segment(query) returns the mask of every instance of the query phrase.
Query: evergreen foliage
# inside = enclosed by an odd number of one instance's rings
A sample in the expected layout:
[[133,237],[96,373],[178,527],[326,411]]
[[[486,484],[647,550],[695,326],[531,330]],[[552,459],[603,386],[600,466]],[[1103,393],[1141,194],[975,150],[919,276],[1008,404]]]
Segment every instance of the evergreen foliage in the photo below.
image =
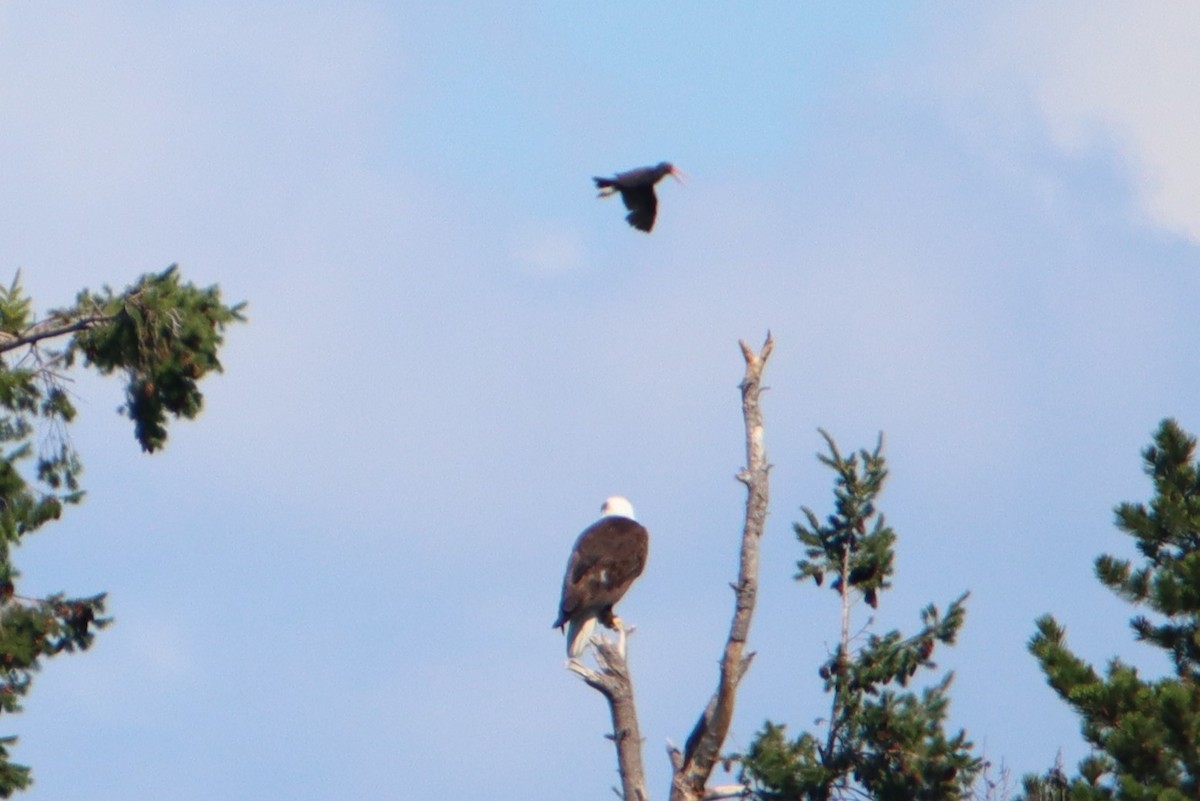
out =
[[[13,549],[27,536],[82,499],[80,458],[72,446],[66,429],[77,413],[62,382],[78,355],[104,375],[122,370],[127,378],[125,411],[134,422],[135,435],[144,451],[153,451],[165,445],[168,416],[194,418],[203,401],[196,382],[211,370],[221,370],[217,356],[227,324],[243,320],[242,305],[224,306],[217,287],[201,289],[182,282],[174,265],[162,273],[145,275],[125,291],[80,292],[73,307],[52,311],[45,320],[34,321],[32,300],[24,294],[18,279],[0,290],[0,714],[18,712],[42,658],[89,647],[97,630],[106,626],[104,593],[73,598],[61,593],[45,598],[29,598],[17,593],[19,574],[12,562]],[[10,761],[9,748],[16,738],[0,737],[0,797],[7,797],[32,783],[28,767]]]
[[1064,629],[1049,614],[1039,619],[1029,645],[1053,689],[1080,715],[1082,735],[1095,750],[1079,764],[1079,775],[1067,781],[1060,771],[1024,779],[1026,801],[1100,801],[1177,801],[1200,798],[1200,495],[1200,467],[1194,462],[1196,441],[1169,418],[1160,424],[1152,444],[1144,450],[1145,471],[1152,478],[1153,494],[1149,504],[1122,503],[1115,510],[1117,528],[1133,537],[1143,560],[1139,564],[1102,554],[1094,564],[1099,581],[1131,604],[1149,608],[1155,619],[1139,614],[1130,620],[1135,639],[1163,650],[1173,666],[1173,674],[1152,681],[1141,678],[1136,669],[1115,658],[1107,664],[1104,677],[1067,648]]
[[222,370],[217,356],[226,324],[241,320],[242,303],[232,307],[222,306],[218,287],[202,289],[180,282],[176,264],[160,274],[143,276],[136,284],[118,295],[107,286],[99,295],[85,290],[79,294],[73,314],[89,308],[101,312],[105,324],[92,326],[75,337],[67,353],[68,361],[79,352],[104,375],[120,369],[127,374],[125,410],[135,424],[135,434],[144,451],[153,451],[165,444],[167,414],[192,420],[200,411],[203,398],[196,384],[207,372]]
[[909,638],[894,630],[881,635],[851,636],[852,603],[859,598],[875,609],[881,594],[891,586],[896,535],[874,506],[887,474],[881,439],[874,451],[863,450],[844,458],[831,437],[822,431],[830,452],[818,458],[835,471],[835,510],[823,524],[809,508],[802,509],[807,522],[795,524],[795,531],[806,552],[795,577],[823,586],[826,578],[841,602],[841,633],[836,649],[818,671],[831,698],[831,712],[822,732],[805,732],[790,740],[783,725],[767,722],[742,758],[742,776],[759,798],[802,801],[869,798],[881,801],[954,801],[968,797],[983,765],[963,731],[950,735],[945,730],[951,673],[917,693],[907,687],[918,671],[937,667],[931,659],[937,643],[952,644],[964,620],[966,594],[951,602],[943,616],[933,604],[921,611],[921,628]]

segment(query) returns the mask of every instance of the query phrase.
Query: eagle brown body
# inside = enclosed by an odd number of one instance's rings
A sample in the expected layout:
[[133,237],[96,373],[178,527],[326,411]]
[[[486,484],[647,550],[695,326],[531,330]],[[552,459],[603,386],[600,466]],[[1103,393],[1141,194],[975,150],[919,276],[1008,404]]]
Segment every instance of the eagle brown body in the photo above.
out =
[[585,648],[597,621],[611,629],[616,629],[620,624],[612,609],[644,569],[648,553],[648,531],[633,518],[633,508],[626,499],[616,496],[607,500],[602,509],[603,516],[580,534],[571,553],[564,578],[558,616],[553,626],[566,629],[568,655],[573,658],[580,656]]

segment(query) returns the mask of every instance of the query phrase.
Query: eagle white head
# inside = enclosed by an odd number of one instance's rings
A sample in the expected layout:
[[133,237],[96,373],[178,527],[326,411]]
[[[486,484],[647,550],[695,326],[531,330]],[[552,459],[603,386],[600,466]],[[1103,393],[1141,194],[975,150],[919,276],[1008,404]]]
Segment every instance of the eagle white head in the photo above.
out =
[[601,513],[602,517],[615,516],[636,520],[634,510],[632,504],[625,496],[615,495],[607,498],[601,508]]

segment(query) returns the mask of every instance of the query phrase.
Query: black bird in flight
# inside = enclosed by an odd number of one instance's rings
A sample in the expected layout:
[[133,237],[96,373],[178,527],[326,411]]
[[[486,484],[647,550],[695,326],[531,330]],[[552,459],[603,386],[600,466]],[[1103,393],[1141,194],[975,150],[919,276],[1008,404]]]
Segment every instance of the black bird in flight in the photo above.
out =
[[654,166],[639,168],[620,173],[611,178],[593,177],[599,191],[599,197],[605,197],[619,192],[626,208],[630,211],[626,219],[631,226],[639,230],[649,233],[655,222],[657,207],[657,200],[654,189],[655,184],[668,174],[683,182],[683,173],[667,161]]

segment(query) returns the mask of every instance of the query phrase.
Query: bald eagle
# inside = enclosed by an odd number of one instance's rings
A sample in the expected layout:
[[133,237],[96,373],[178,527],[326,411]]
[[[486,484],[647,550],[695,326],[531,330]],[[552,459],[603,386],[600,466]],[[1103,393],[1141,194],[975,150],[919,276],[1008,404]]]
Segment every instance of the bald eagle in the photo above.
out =
[[634,509],[627,498],[612,495],[601,507],[601,518],[580,534],[569,558],[563,584],[558,617],[552,626],[566,629],[568,657],[574,659],[580,656],[588,643],[597,620],[610,629],[617,629],[621,624],[612,609],[644,569],[648,552],[648,534],[646,529],[634,519]]

